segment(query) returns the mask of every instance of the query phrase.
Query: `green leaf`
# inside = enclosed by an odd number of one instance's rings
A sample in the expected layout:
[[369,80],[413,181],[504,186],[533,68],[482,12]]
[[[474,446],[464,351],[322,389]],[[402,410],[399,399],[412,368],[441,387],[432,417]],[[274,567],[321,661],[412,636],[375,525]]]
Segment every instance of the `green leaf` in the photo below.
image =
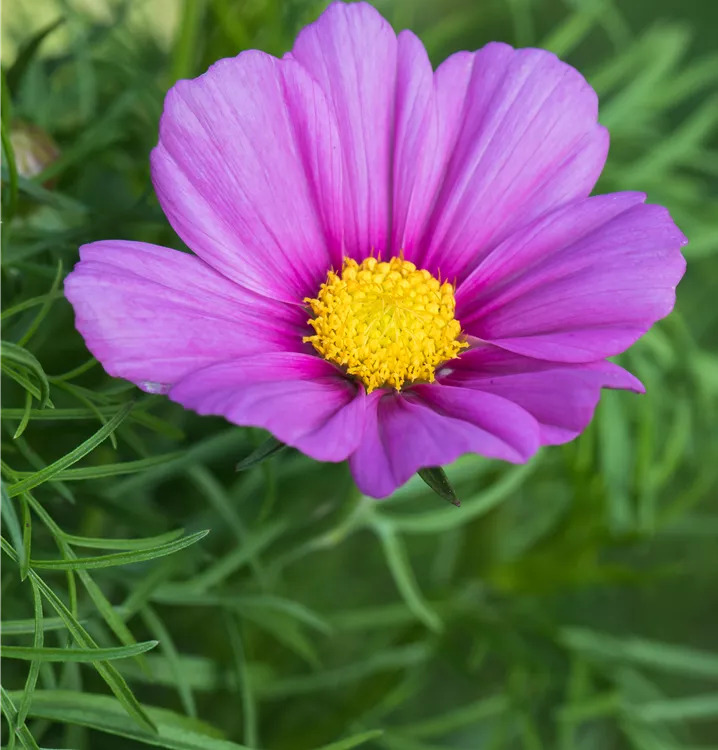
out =
[[9,487],[8,492],[12,497],[32,489],[53,478],[61,478],[56,476],[91,452],[114,432],[125,419],[133,408],[135,402],[128,402],[101,428],[90,438],[61,458],[43,469],[34,473]]
[[23,347],[28,343],[43,321],[49,312],[53,302],[57,297],[61,280],[63,276],[63,268],[62,261],[58,260],[56,274],[52,285],[40,309],[30,325],[16,345]]
[[[156,467],[173,462],[185,453],[179,452],[149,457],[145,459],[78,468],[61,470],[52,480],[59,481],[84,481],[94,479],[101,479],[124,475],[141,473]],[[18,477],[27,480],[35,475],[18,471]]]
[[570,649],[601,660],[610,660],[636,664],[670,673],[718,679],[718,655],[684,646],[679,646],[632,637],[620,638],[581,628],[564,628],[560,634],[560,641]]
[[[109,662],[101,661],[94,661],[93,665],[128,714],[146,731],[155,732],[156,728],[130,689],[120,673]],[[89,649],[98,647],[90,635],[75,618],[70,611],[40,577],[33,572],[32,573],[43,594],[56,612],[65,621],[65,625],[79,645]],[[32,705],[29,713],[32,714]]]
[[25,556],[25,548],[23,535],[16,509],[10,496],[6,488],[5,482],[0,480],[0,494],[2,501],[0,505],[0,511],[2,516],[2,520],[12,541],[13,547],[18,556],[20,568],[24,570],[28,563]]
[[[20,619],[16,620],[2,620],[2,636],[25,635],[35,633],[35,619]],[[42,624],[44,631],[53,631],[65,629],[64,621],[58,617],[44,617]]]
[[[5,233],[7,233],[10,220],[14,217],[17,209],[19,178],[15,156],[9,132],[10,124],[3,118],[0,124],[0,134],[2,145],[2,150],[7,166],[9,193],[9,197],[7,203],[7,207],[3,214],[4,223],[6,223]],[[4,241],[3,244],[7,243],[7,238],[3,236]]]
[[[105,681],[126,711],[143,729],[152,733],[156,731],[155,726],[139,703],[123,678],[113,665],[104,661],[97,661],[92,664]],[[35,571],[31,570],[30,575],[37,585],[45,598],[65,623],[68,630],[79,645],[87,649],[98,648],[97,644],[77,620],[72,613]],[[4,539],[0,538],[3,551],[17,563],[17,556],[9,545]],[[32,715],[32,706],[29,714]]]
[[41,750],[26,725],[18,725],[18,715],[17,710],[14,704],[13,697],[17,700],[22,700],[22,693],[18,692],[11,695],[0,684],[0,706],[8,724],[11,737],[11,743],[16,736],[25,750]]
[[164,709],[148,708],[147,712],[158,729],[156,734],[145,731],[129,721],[118,701],[108,696],[70,691],[36,691],[30,713],[31,717],[54,722],[75,724],[169,750],[253,750],[245,746],[216,737],[216,731],[202,722],[190,719]]
[[419,620],[423,622],[432,631],[440,633],[443,629],[443,623],[441,619],[425,600],[420,590],[412,569],[407,552],[402,540],[395,534],[390,524],[377,519],[371,523],[380,538],[386,560],[398,589],[408,606]]
[[260,610],[264,609],[275,612],[285,614],[325,634],[330,634],[333,630],[332,626],[322,617],[303,604],[283,597],[266,594],[255,594],[238,595],[228,592],[213,594],[196,594],[182,584],[166,584],[155,591],[152,596],[153,601],[183,606],[215,606],[232,608],[239,611]]
[[642,705],[631,707],[631,711],[641,720],[650,723],[697,721],[707,721],[716,722],[718,718],[718,693],[707,694],[653,701]]
[[443,735],[454,731],[503,714],[510,708],[510,702],[508,696],[504,694],[501,694],[478,700],[468,705],[447,712],[441,715],[402,726],[393,727],[392,730],[407,736],[418,737],[430,737]]
[[172,56],[172,82],[180,79],[192,77],[196,67],[198,42],[202,24],[205,4],[205,0],[182,0],[182,14],[178,31],[178,37],[175,44]]
[[37,306],[44,305],[48,300],[51,302],[64,297],[64,291],[57,290],[53,295],[45,294],[27,299],[8,308],[2,311],[0,315],[0,320],[5,320],[15,315]]
[[[60,211],[77,214],[86,212],[88,210],[86,206],[74,199],[70,198],[55,190],[49,190],[32,180],[18,176],[17,181],[19,192],[25,195],[36,203],[46,205]],[[9,182],[10,178],[10,172],[3,164],[2,173],[2,182]],[[3,259],[5,263],[10,259]]]
[[16,439],[22,436],[26,429],[29,423],[32,410],[33,398],[31,391],[25,391],[25,407],[23,411],[22,417],[17,429],[13,435],[13,439]]
[[13,94],[17,94],[21,82],[29,65],[36,55],[41,44],[48,35],[62,24],[64,23],[64,18],[60,18],[47,25],[42,28],[25,43],[20,50],[15,60],[7,73],[7,84],[9,91]]
[[162,621],[150,606],[145,606],[141,612],[142,617],[148,629],[157,640],[156,642],[162,644],[162,651],[168,662],[173,673],[182,705],[189,717],[197,718],[196,706],[192,690],[186,679],[180,664],[179,655],[169,632]]
[[334,692],[342,685],[358,682],[372,675],[406,670],[427,661],[431,655],[431,651],[426,644],[418,642],[410,645],[373,653],[360,661],[334,669],[310,674],[277,679],[270,683],[258,686],[258,692],[265,697],[277,699],[327,690]]
[[268,524],[254,532],[247,534],[241,546],[238,546],[213,565],[181,585],[194,592],[203,593],[221,582],[245,565],[250,563],[259,553],[275,541],[287,528],[288,524],[284,521],[280,521]]
[[149,549],[175,540],[184,534],[184,529],[179,529],[156,536],[134,539],[95,538],[78,536],[62,533],[62,539],[70,545],[94,549],[127,550],[129,551]]
[[32,647],[6,646],[0,647],[0,655],[5,658],[25,660],[36,660],[40,662],[79,662],[84,663],[129,658],[148,651],[157,646],[160,641],[153,640],[141,642],[130,646],[88,649],[60,648],[46,648],[36,645]]
[[236,471],[244,471],[254,467],[262,463],[270,458],[274,455],[286,448],[285,444],[270,436],[255,450],[248,456],[236,465]]
[[455,506],[460,508],[460,502],[443,468],[439,467],[428,467],[421,469],[417,472],[421,479],[440,497]]
[[[36,655],[30,657],[32,663],[26,681],[23,695],[18,712],[18,724],[24,724],[32,699],[40,669],[40,661]],[[43,615],[42,598],[37,584],[31,578],[31,586],[33,594],[34,616],[35,621],[33,647],[25,650],[31,651],[36,654],[42,649],[44,642]],[[0,648],[0,654],[6,655],[6,650],[13,647]]]
[[0,344],[0,356],[4,365],[10,363],[20,367],[34,375],[40,386],[38,399],[43,407],[48,405],[50,398],[49,382],[45,373],[41,365],[35,356],[22,347],[3,340]]
[[384,734],[384,730],[372,730],[354,735],[321,747],[317,750],[350,750],[380,737]]
[[31,566],[36,569],[65,570],[85,570],[127,565],[150,560],[171,554],[194,544],[209,534],[209,530],[203,530],[178,540],[162,544],[151,548],[134,550],[87,558],[79,558],[59,560],[31,560]]
[[258,745],[258,734],[257,703],[248,669],[241,633],[241,624],[238,619],[226,614],[225,619],[237,677],[237,684],[242,703],[243,739],[248,746],[253,747]]

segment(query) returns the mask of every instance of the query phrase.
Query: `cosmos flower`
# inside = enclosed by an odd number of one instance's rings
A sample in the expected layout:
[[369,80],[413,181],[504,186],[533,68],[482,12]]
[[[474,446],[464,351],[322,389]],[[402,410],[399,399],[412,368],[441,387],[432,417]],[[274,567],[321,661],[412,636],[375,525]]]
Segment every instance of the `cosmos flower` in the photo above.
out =
[[64,288],[88,347],[108,372],[203,414],[221,415],[235,424],[265,428],[280,440],[321,461],[348,461],[359,489],[373,497],[385,497],[422,467],[445,465],[468,452],[512,462],[526,462],[541,446],[568,442],[587,427],[603,387],[642,391],[641,382],[607,358],[622,352],[672,309],[685,264],[679,248],[687,242],[664,209],[631,192],[589,197],[607,156],[609,135],[597,122],[597,97],[580,73],[547,52],[492,43],[475,52],[457,52],[433,71],[422,43],[409,30],[397,34],[371,5],[336,3],[300,33],[291,52],[280,60],[255,50],[218,62],[196,80],[178,82],[168,93],[151,162],[153,184],[168,221],[193,254],[136,242],[113,240],[86,245]]

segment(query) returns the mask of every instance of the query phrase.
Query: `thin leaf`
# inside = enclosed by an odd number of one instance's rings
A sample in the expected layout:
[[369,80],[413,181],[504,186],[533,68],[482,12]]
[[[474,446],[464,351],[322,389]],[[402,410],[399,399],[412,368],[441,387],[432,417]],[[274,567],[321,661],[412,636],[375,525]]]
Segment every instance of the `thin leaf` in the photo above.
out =
[[[74,573],[76,572],[97,610],[123,645],[128,646],[135,646],[137,642],[127,626],[90,575],[85,569],[75,571],[68,571],[69,580],[74,584]],[[50,531],[54,535],[63,554],[66,559],[75,559],[76,555],[69,545],[63,540],[63,532],[36,499],[29,492],[27,498],[34,511]],[[135,660],[143,670],[148,671],[144,655],[138,655]],[[71,593],[75,589],[71,587]]]
[[203,530],[178,540],[166,543],[147,549],[134,550],[87,558],[76,558],[68,560],[31,560],[31,567],[38,569],[63,570],[85,570],[127,565],[154,559],[171,554],[194,544],[206,536],[210,530]]
[[321,747],[317,750],[350,750],[380,737],[384,734],[384,730],[372,730],[354,735]]
[[16,439],[22,436],[26,429],[29,423],[32,410],[33,397],[30,391],[25,391],[25,406],[22,417],[17,429],[13,435],[13,439]]
[[[22,726],[25,722],[32,699],[40,669],[40,661],[36,655],[29,657],[32,661],[26,681],[22,699],[18,711],[18,724]],[[37,584],[31,578],[31,586],[33,595],[34,617],[35,622],[33,647],[28,650],[36,653],[43,648],[44,641],[43,616],[42,598]],[[14,647],[0,648],[0,655],[6,656],[6,650]]]
[[62,261],[58,259],[56,274],[52,285],[41,308],[24,334],[17,343],[18,346],[23,347],[29,342],[49,312],[55,298],[56,299],[63,273],[63,268]]
[[20,50],[15,60],[7,73],[7,85],[10,92],[16,94],[27,69],[30,64],[35,57],[41,44],[50,33],[64,23],[64,18],[61,17],[41,29],[26,42]]
[[196,718],[197,712],[195,700],[190,686],[186,680],[180,664],[179,655],[169,632],[162,621],[150,606],[146,606],[141,610],[141,615],[148,629],[162,646],[162,651],[168,662],[173,673],[179,696],[186,713],[191,717]]
[[216,563],[198,575],[181,584],[194,592],[203,593],[208,589],[219,584],[242,567],[252,561],[263,550],[275,541],[287,528],[287,522],[282,521],[268,524],[255,532],[249,533],[242,545],[235,548]]
[[636,664],[670,673],[718,679],[718,655],[688,647],[669,644],[632,637],[620,638],[581,628],[566,628],[561,631],[560,638],[561,642],[571,649],[602,660],[610,660]]
[[185,588],[183,584],[167,584],[154,591],[152,599],[159,602],[184,606],[223,606],[241,611],[260,610],[264,609],[285,614],[325,634],[330,634],[333,629],[329,622],[306,606],[300,603],[280,596],[260,594],[235,595],[231,593],[203,594],[194,594],[191,589]]
[[269,683],[258,685],[258,692],[267,698],[277,699],[306,694],[324,690],[335,691],[342,685],[355,683],[375,674],[405,670],[427,661],[430,657],[431,651],[426,644],[420,642],[397,648],[376,652],[357,662],[334,669],[312,674],[277,679]]
[[39,471],[34,473],[9,487],[8,492],[12,497],[32,489],[55,477],[70,466],[78,461],[91,452],[114,432],[128,415],[134,406],[134,402],[128,402],[99,430],[90,438],[58,460]]
[[643,705],[631,707],[631,711],[641,720],[650,723],[694,721],[708,721],[715,722],[718,718],[718,693],[707,694],[653,701]]
[[235,666],[237,674],[237,684],[242,703],[243,733],[243,740],[249,747],[255,747],[259,744],[258,735],[257,705],[251,679],[247,667],[245,651],[240,631],[240,622],[226,614],[225,619]]
[[22,531],[16,509],[10,496],[9,495],[4,481],[0,481],[0,494],[2,501],[0,505],[0,509],[2,516],[2,520],[12,541],[13,547],[18,556],[20,568],[26,568],[28,563],[25,557],[25,549]]
[[[94,479],[101,479],[145,472],[150,469],[172,462],[185,454],[179,451],[172,453],[150,457],[145,459],[78,468],[61,470],[52,480],[56,481],[84,481]],[[24,479],[28,479],[32,476],[18,471],[18,475]]]
[[[34,633],[35,627],[35,619],[20,619],[16,620],[2,620],[2,636],[25,635]],[[46,616],[43,620],[43,629],[46,631],[52,631],[61,630],[65,628],[64,622],[61,618],[55,617],[48,618]]]
[[93,538],[74,535],[63,533],[61,538],[70,545],[94,549],[127,550],[131,551],[136,550],[150,549],[159,545],[176,540],[184,534],[184,529],[179,529],[156,536],[134,539]]
[[432,631],[440,633],[443,629],[443,623],[441,619],[425,600],[420,590],[412,569],[403,541],[395,534],[390,524],[377,520],[372,525],[380,538],[387,563],[399,591],[408,606],[419,620],[423,622]]
[[441,715],[402,726],[398,726],[392,729],[404,735],[415,737],[430,737],[443,735],[463,727],[467,727],[490,718],[494,718],[506,712],[510,706],[508,695],[500,694],[482,699],[468,705],[447,712]]
[[[52,295],[45,294],[35,297],[27,299],[8,308],[0,313],[0,320],[5,320],[15,315],[37,306],[44,305],[48,300],[52,302],[58,299],[64,298],[64,292],[59,290]],[[53,378],[48,377],[51,381]]]
[[[47,205],[60,211],[78,214],[84,213],[88,210],[86,206],[74,199],[70,198],[55,190],[48,190],[33,180],[18,176],[17,181],[19,192],[25,195],[36,203]],[[4,164],[1,173],[3,181],[10,181],[10,176],[9,171]],[[4,258],[4,263],[9,260]]]
[[27,726],[18,724],[18,715],[17,710],[14,704],[14,700],[22,700],[22,693],[18,692],[11,695],[0,684],[0,705],[7,721],[12,740],[17,737],[25,750],[40,750],[38,745]]
[[23,368],[34,375],[40,386],[38,399],[43,407],[48,405],[50,398],[49,382],[45,373],[41,365],[35,356],[20,346],[4,341],[0,342],[0,354],[4,365],[8,362]]
[[4,646],[0,648],[0,653],[4,658],[50,662],[74,662],[87,663],[128,658],[148,651],[156,647],[160,641],[153,640],[141,642],[130,646],[88,649],[58,648],[43,648],[39,646],[30,647]]
[[54,690],[50,691],[36,691],[30,715],[48,721],[75,724],[169,750],[252,750],[251,748],[216,737],[216,731],[205,724],[164,709],[148,708],[148,713],[157,727],[157,733],[150,733],[138,727],[127,719],[119,702],[108,696],[69,691]]
[[205,4],[205,0],[182,0],[182,14],[178,31],[178,37],[175,44],[172,56],[172,82],[180,79],[192,77],[197,59],[197,51]]
[[[4,216],[4,223],[8,224],[15,214],[17,209],[18,195],[18,187],[19,183],[17,166],[13,146],[8,132],[10,125],[3,119],[0,125],[0,134],[2,145],[2,151],[5,157],[7,167],[9,190],[9,197],[6,210],[3,212]],[[3,240],[7,240],[3,234]],[[5,234],[8,230],[5,228]]]
[[287,447],[285,444],[270,436],[255,450],[248,456],[236,465],[236,471],[244,471],[254,467],[264,462]]
[[[155,733],[156,729],[153,723],[137,700],[125,681],[113,665],[108,662],[99,661],[92,664],[105,681],[126,711],[143,729],[151,733]],[[64,621],[67,628],[79,646],[90,649],[98,647],[93,639],[77,620],[72,613],[41,578],[37,575],[35,571],[31,570],[30,575],[34,580],[45,598]],[[2,548],[11,558],[17,562],[17,557],[10,546],[4,539],[0,538]],[[33,715],[34,703],[30,710],[30,715]]]

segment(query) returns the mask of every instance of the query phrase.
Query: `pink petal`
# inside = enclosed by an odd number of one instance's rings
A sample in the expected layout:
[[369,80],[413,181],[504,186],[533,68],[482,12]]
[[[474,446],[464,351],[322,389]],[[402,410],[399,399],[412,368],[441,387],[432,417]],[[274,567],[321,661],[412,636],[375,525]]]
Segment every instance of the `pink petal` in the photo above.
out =
[[343,167],[344,240],[346,253],[358,259],[368,256],[372,250],[386,254],[389,236],[391,188],[391,162],[395,89],[397,70],[397,38],[391,27],[374,8],[364,3],[351,4],[335,3],[328,8],[317,21],[300,31],[290,57],[298,61],[321,86],[331,104],[339,128],[340,138],[339,152]]
[[446,464],[469,452],[514,462],[524,462],[534,454],[539,446],[537,421],[522,408],[498,396],[469,389],[434,384],[417,386],[402,394],[376,394],[369,397],[364,435],[358,448],[350,458],[350,466],[359,489],[366,494],[379,498],[387,496],[411,477],[419,468]]
[[568,362],[588,362],[618,354],[635,342],[654,322],[668,314],[674,306],[676,286],[686,269],[680,248],[686,241],[663,207],[642,204],[645,196],[629,192],[591,198],[556,211],[505,241],[493,251],[457,290],[457,314],[468,334],[512,351],[541,359]]
[[127,379],[148,390],[157,391],[176,382],[188,373],[213,363],[257,352],[301,347],[301,328],[305,317],[300,311],[252,294],[226,279],[201,260],[188,254],[148,244],[122,241],[105,241],[83,246],[80,251],[81,260],[65,280],[65,294],[75,309],[76,325],[91,352],[111,375]]
[[304,296],[315,294],[331,265],[340,265],[342,208],[336,197],[341,194],[341,169],[337,128],[320,88],[296,62],[277,60],[261,52],[247,51],[232,59],[221,60],[196,80],[178,82],[168,93],[160,126],[160,140],[151,157],[153,179],[160,202],[172,226],[194,252],[224,275],[255,291],[286,301],[301,301]]
[[342,376],[334,366],[318,357],[295,353],[268,353],[221,363],[190,374],[168,393],[171,399],[203,415],[219,415],[238,425],[261,427],[271,432],[281,441],[318,460],[337,462],[346,459],[357,447],[363,430],[366,400],[364,390]]
[[429,217],[461,124],[461,115],[473,64],[473,54],[464,52],[453,55],[440,65],[435,74],[421,41],[407,30],[399,34],[393,169],[392,251],[403,250],[407,259],[413,258]]
[[601,388],[625,389],[640,393],[645,392],[642,384],[632,375],[617,365],[605,360],[587,364],[569,364],[545,362],[508,352],[495,347],[485,346],[465,353],[452,364],[452,371],[441,380],[443,384],[494,394],[513,402],[527,411],[539,422],[541,444],[560,444],[572,440],[584,430],[591,420],[600,396]]
[[[602,170],[608,147],[608,134],[597,122],[597,96],[578,72],[546,51],[533,49],[515,50],[505,44],[491,43],[475,53],[462,111],[456,112],[456,97],[448,97],[449,116],[460,123],[452,153],[440,185],[421,251],[416,254],[415,261],[435,274],[440,271],[444,277],[461,280],[501,240],[548,211],[589,194]],[[450,57],[436,73],[438,80],[445,65],[462,72],[468,63],[464,52],[457,63]],[[453,88],[456,93],[463,91],[465,77],[460,74]]]

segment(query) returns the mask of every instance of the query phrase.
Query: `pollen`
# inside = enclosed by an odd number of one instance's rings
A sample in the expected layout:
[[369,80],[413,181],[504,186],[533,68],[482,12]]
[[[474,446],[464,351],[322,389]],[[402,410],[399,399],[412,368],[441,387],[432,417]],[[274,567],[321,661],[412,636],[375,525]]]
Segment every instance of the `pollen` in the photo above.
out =
[[362,381],[369,393],[382,387],[400,390],[407,383],[434,382],[436,367],[456,357],[468,344],[460,340],[461,326],[455,315],[454,286],[447,282],[442,282],[427,271],[417,269],[414,263],[395,257],[385,263],[371,256],[360,263],[346,258],[340,274],[330,271],[316,298],[306,298],[314,317],[308,321],[315,334],[304,337],[303,342],[310,342],[323,358],[340,366],[349,374]]

